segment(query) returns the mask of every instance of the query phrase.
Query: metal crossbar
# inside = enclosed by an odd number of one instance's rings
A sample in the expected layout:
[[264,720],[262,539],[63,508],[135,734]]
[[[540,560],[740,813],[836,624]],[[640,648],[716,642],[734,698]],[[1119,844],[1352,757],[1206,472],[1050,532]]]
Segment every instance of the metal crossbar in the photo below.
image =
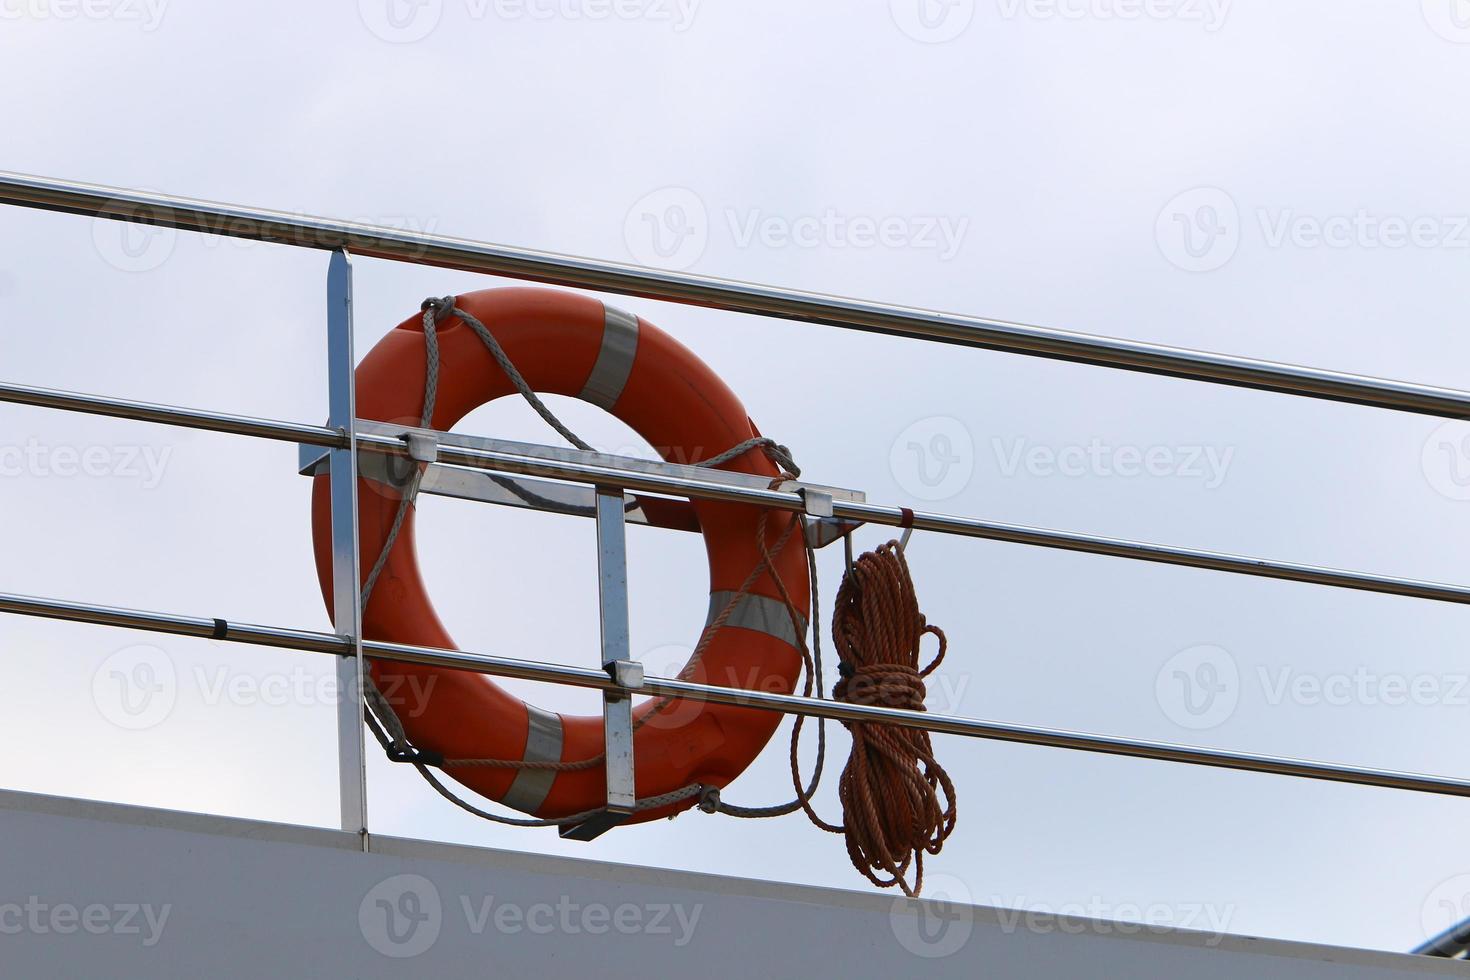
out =
[[[355,418],[349,250],[361,255],[637,296],[1414,413],[1470,420],[1470,393],[956,315],[804,293],[343,222],[0,172],[0,203],[329,250],[328,291],[329,424],[320,427],[0,382],[0,401],[243,435],[317,447],[330,477],[335,635],[0,593],[0,612],[336,654],[344,690],[338,718],[342,826],[368,840],[361,725],[364,656],[602,690],[609,718],[622,718],[633,693],[740,706],[835,720],[889,724],[980,738],[1445,795],[1470,796],[1470,782],[1441,777],[1215,750],[699,684],[611,669],[626,664],[626,588],[622,536],[625,491],[756,504],[779,510],[812,512],[810,493],[795,485],[778,489],[750,486],[734,474],[599,454],[414,430],[396,431]],[[410,457],[409,431],[435,440],[437,466],[567,481],[596,488],[605,670],[366,640],[361,637],[356,491],[361,454]],[[1470,588],[1007,524],[868,503],[859,493],[821,492],[823,516],[839,522],[901,525],[950,534],[1439,601],[1470,604]],[[627,807],[631,786],[631,741],[609,727],[621,751],[617,771],[609,754],[610,812]]]
[[[1207,551],[915,510],[912,523],[916,529],[1092,554],[1453,603],[1470,604],[1470,586],[1441,583]],[[718,471],[705,470],[697,477],[680,474],[677,467],[636,459],[446,433],[432,433],[439,442],[439,462],[475,469],[548,478],[677,496],[758,504],[790,512],[804,509],[805,500],[796,492],[751,487],[725,481]],[[331,449],[346,445],[346,433],[330,427],[232,415],[0,382],[0,401],[117,417],[257,437]],[[898,527],[906,521],[903,507],[837,498],[833,503],[834,516],[841,520]],[[410,450],[402,438],[384,433],[381,424],[358,419],[356,441],[359,452],[407,457]]]
[[[1250,754],[1176,744],[1034,727],[910,710],[853,704],[645,675],[637,689],[622,687],[607,671],[472,652],[363,640],[362,649],[365,656],[390,661],[476,672],[506,678],[553,683],[610,692],[674,698],[845,721],[891,724],[939,733],[1161,761],[1176,762],[1450,796],[1470,797],[1470,782],[1445,777]],[[329,654],[350,658],[352,645],[347,638],[319,632],[227,622],[205,617],[186,616],[0,593],[0,612]]]
[[659,270],[370,225],[0,171],[0,203],[325,250],[345,249],[357,255],[687,304],[1187,379],[1451,418],[1470,419],[1470,392],[1362,376],[949,313],[904,307]]

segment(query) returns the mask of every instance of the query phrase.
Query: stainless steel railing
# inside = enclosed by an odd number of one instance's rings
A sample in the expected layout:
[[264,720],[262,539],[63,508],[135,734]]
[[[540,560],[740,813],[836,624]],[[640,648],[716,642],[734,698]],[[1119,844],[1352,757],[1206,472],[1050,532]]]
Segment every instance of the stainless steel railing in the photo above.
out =
[[[349,250],[357,254],[770,316],[1409,412],[1470,420],[1470,393],[948,314],[803,293],[368,226],[25,176],[0,174],[0,203],[328,250],[329,424],[318,426],[1,383],[1,401],[298,443],[327,449],[332,486],[335,635],[0,593],[0,612],[227,640],[337,655],[344,689],[360,692],[362,655],[596,689],[618,696],[640,693],[842,720],[885,723],[973,737],[1448,795],[1470,796],[1469,781],[849,704],[650,677],[631,688],[604,670],[362,640],[359,608],[356,497],[359,452],[407,456],[406,443],[355,419]],[[1470,588],[924,512],[912,512],[916,529],[1444,602],[1470,603]],[[715,470],[693,477],[679,468],[539,446],[532,452],[438,432],[438,461],[446,465],[567,481],[608,489],[752,503],[788,511],[811,510],[811,497],[797,489],[765,490],[725,479]],[[367,835],[360,700],[347,698],[339,710],[342,827]],[[904,507],[833,498],[822,505],[837,519],[896,526],[906,521]],[[612,510],[599,507],[600,530]]]

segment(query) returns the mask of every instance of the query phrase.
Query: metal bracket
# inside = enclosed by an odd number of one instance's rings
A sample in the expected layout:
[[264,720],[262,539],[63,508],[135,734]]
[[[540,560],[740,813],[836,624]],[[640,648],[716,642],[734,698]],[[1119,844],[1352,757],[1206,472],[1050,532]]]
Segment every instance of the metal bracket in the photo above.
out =
[[562,839],[589,842],[625,822],[630,814],[604,810],[577,824],[564,825],[559,830],[559,835]]
[[809,486],[802,486],[798,491],[803,498],[806,516],[818,519],[829,519],[834,517],[834,497],[832,493]]
[[832,517],[826,518],[808,519],[806,526],[806,539],[809,547],[819,550],[840,540],[850,541],[851,532],[863,526],[863,522]]
[[[862,522],[841,519],[834,516],[835,493],[829,488],[798,484],[794,487],[803,498],[804,510],[807,519],[805,523],[805,537],[809,548],[820,549],[841,539],[850,542],[851,532],[862,526]],[[782,488],[790,488],[790,483]]]
[[416,430],[404,433],[404,439],[407,445],[410,458],[415,461],[427,464],[437,463],[438,457],[438,436],[430,431]]
[[[640,690],[645,684],[644,665],[638,661],[628,660],[621,660],[603,665],[611,678],[620,688],[630,691]],[[608,692],[607,696],[611,698],[618,698],[624,696],[616,692]]]
[[[560,460],[581,460],[638,471],[653,472],[765,489],[768,480],[742,473],[454,434],[358,419],[357,432],[405,439],[411,460],[425,465],[418,492],[588,518],[595,517],[595,492],[593,487],[438,463],[438,447],[444,445],[491,449]],[[866,502],[862,492],[787,480],[780,489],[802,494],[805,500],[807,545],[817,549],[827,547],[861,526],[862,522],[831,517],[830,501]],[[689,500],[633,492],[623,497],[626,523],[690,532],[701,531],[696,507]],[[364,450],[359,453],[359,473],[363,478],[404,490],[412,477],[415,468],[402,458]],[[326,449],[305,443],[299,447],[298,472],[313,476],[325,471]]]
[[586,841],[594,839],[635,813],[636,799],[631,692],[644,686],[643,665],[631,659],[630,650],[624,508],[624,492],[619,488],[597,487],[595,496],[602,650],[602,666],[617,685],[617,689],[605,691],[603,697],[606,804],[604,811],[581,823],[560,828],[562,838]]

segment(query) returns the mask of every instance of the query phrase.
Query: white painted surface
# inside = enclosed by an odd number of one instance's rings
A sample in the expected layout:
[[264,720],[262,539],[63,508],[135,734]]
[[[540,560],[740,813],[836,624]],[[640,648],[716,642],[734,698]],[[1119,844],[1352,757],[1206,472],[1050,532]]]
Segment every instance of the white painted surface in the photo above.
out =
[[1166,931],[1097,920],[1055,918],[874,895],[391,838],[375,838],[373,853],[360,853],[352,836],[335,831],[6,792],[0,798],[0,957],[6,976],[33,978],[100,976],[121,978],[326,977],[676,977],[771,976],[1198,978],[1272,977],[1282,980],[1361,980],[1461,974],[1449,961],[1199,932]]

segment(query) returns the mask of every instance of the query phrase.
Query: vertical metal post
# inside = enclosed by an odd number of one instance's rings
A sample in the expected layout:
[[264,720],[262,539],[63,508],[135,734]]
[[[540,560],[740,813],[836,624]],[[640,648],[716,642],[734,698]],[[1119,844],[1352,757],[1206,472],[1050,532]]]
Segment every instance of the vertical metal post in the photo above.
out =
[[[624,495],[621,489],[610,490],[598,487],[596,500],[600,613],[603,668],[613,671],[630,660],[629,611],[628,600]],[[620,813],[632,813],[635,800],[632,717],[632,699],[626,692],[604,692],[605,741],[608,810]]]
[[623,489],[598,486],[596,493],[596,511],[602,664],[621,689],[604,691],[604,732],[606,803],[604,811],[580,824],[562,827],[561,837],[589,841],[622,822],[634,811],[636,801],[631,692],[643,686],[642,665],[630,659],[625,508]]
[[349,446],[329,451],[334,630],[353,642],[352,656],[338,658],[336,665],[339,696],[337,708],[340,818],[341,829],[358,834],[366,851],[368,847],[362,701],[364,676],[361,642],[361,604],[358,535],[357,460],[355,430],[355,361],[353,341],[351,261],[344,249],[331,254],[327,280],[327,319],[329,395],[329,426],[347,434]]

